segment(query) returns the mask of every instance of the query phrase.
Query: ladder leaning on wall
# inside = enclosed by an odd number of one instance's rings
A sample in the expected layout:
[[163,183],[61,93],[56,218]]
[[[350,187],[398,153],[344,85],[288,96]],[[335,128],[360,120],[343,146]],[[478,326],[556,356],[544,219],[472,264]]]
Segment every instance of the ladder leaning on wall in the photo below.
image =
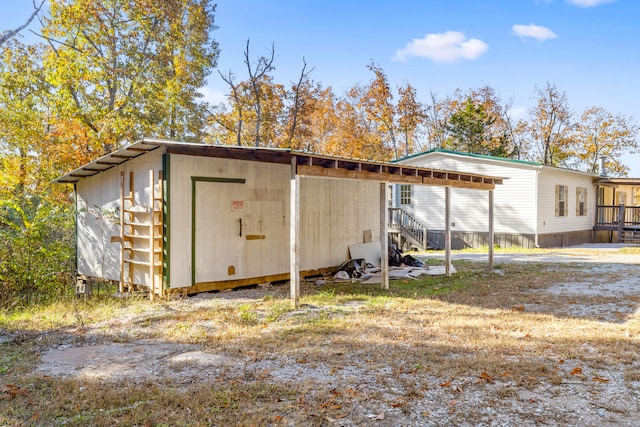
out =
[[130,291],[137,287],[149,287],[149,299],[153,300],[156,295],[164,297],[164,290],[162,276],[162,243],[163,201],[162,197],[163,189],[162,171],[158,171],[157,182],[154,176],[154,170],[149,170],[149,205],[136,204],[134,184],[134,171],[129,172],[129,191],[125,197],[125,173],[121,171],[121,212],[120,216],[121,232],[121,246],[120,263],[121,267],[119,291],[122,293],[126,290]]

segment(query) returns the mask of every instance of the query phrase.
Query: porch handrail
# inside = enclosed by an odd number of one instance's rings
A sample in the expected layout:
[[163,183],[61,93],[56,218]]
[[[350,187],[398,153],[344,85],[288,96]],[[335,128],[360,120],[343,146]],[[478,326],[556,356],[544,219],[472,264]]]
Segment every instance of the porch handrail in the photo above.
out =
[[389,207],[389,228],[399,230],[410,236],[415,240],[420,243],[423,249],[428,248],[428,230],[427,226],[414,216],[404,209],[399,207]]
[[640,206],[610,205],[597,205],[596,226],[613,228],[640,226]]

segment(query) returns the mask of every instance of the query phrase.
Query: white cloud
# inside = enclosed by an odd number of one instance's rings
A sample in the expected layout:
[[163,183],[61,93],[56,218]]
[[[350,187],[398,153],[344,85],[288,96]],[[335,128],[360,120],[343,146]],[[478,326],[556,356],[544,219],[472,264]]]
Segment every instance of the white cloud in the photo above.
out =
[[203,95],[202,100],[210,104],[215,105],[222,103],[226,103],[227,99],[225,95],[221,92],[219,90],[213,89],[207,86],[200,88],[199,92]]
[[578,6],[583,7],[592,7],[597,6],[601,4],[610,3],[617,1],[618,0],[567,0],[568,3]]
[[507,113],[512,120],[516,121],[524,119],[527,117],[527,109],[523,106],[517,106],[512,108],[507,112]]
[[440,63],[452,63],[462,59],[467,60],[472,60],[478,58],[488,50],[488,45],[479,39],[467,39],[463,33],[455,31],[448,31],[443,33],[427,34],[423,39],[414,39],[410,42],[402,49],[396,51],[395,60],[406,61],[408,57],[414,57],[427,58]]
[[558,38],[558,37],[551,29],[533,24],[527,25],[513,25],[512,29],[515,34],[523,38],[533,38],[539,41],[543,41],[551,39]]

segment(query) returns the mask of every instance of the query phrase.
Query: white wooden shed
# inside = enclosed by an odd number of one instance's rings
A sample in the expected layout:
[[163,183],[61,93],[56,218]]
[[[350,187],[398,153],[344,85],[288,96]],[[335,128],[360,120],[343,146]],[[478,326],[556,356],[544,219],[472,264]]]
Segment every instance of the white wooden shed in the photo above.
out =
[[[598,175],[525,161],[439,149],[435,149],[398,160],[397,164],[434,168],[505,177],[504,184],[495,189],[495,207],[494,242],[501,247],[519,246],[526,247],[558,247],[593,242],[596,213]],[[487,208],[477,193],[455,188],[452,195],[456,209],[451,218],[453,248],[487,246]],[[444,196],[442,188],[424,187],[413,187],[411,197],[404,200],[410,202],[401,206],[423,222],[429,230],[430,239],[438,246],[443,242],[442,235],[446,226],[443,214]]]
[[348,246],[363,242],[364,231],[372,230],[382,249],[383,285],[388,287],[387,262],[388,183],[405,183],[463,188],[486,194],[503,182],[500,178],[472,173],[451,172],[413,166],[331,157],[283,149],[255,148],[198,144],[149,139],[143,139],[81,167],[59,178],[56,183],[73,183],[76,197],[77,227],[77,274],[89,277],[119,281],[122,289],[138,286],[149,288],[151,295],[163,295],[172,290],[193,293],[291,279],[292,303],[298,306],[300,277],[330,271],[349,258]]

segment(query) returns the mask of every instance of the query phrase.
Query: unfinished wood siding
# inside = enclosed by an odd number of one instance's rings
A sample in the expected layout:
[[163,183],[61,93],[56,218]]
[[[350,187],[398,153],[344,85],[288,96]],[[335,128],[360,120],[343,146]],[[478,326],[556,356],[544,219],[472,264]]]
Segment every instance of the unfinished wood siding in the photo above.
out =
[[[426,156],[406,160],[413,165],[471,173],[483,174],[509,178],[494,189],[494,232],[509,234],[535,234],[535,192],[536,166],[514,162],[462,156],[443,153],[434,153]],[[488,196],[486,192],[461,189],[452,189],[451,193],[453,230],[467,232],[486,232],[488,228]],[[414,186],[414,214],[433,229],[444,229],[444,190],[438,187]]]
[[[596,203],[595,187],[593,183],[593,177],[579,172],[549,167],[545,167],[539,176],[538,207],[539,211],[538,230],[540,235],[588,230],[592,230],[595,223]],[[567,203],[566,216],[558,216],[556,206],[556,188],[559,184],[566,187]],[[586,215],[580,216],[576,214],[576,200],[577,188],[586,188]]]
[[[257,234],[264,228],[264,239],[260,240],[244,241],[242,251],[248,251],[254,257],[248,262],[242,261],[242,272],[238,264],[238,273],[228,270],[229,265],[220,265],[220,253],[201,253],[200,257],[209,257],[208,263],[218,269],[217,275],[209,280],[235,280],[257,271],[267,264],[263,274],[255,273],[256,276],[272,274],[288,267],[287,262],[283,263],[277,253],[287,251],[281,235],[288,235],[288,213],[283,204],[260,223],[256,222],[255,218],[260,215],[261,208],[256,201],[263,197],[267,202],[279,191],[284,194],[289,168],[286,166],[236,160],[195,156],[175,155],[171,154],[170,159],[170,231],[170,253],[169,280],[171,288],[191,287],[194,275],[192,257],[197,255],[192,252],[193,179],[245,180],[244,184],[238,183],[236,201],[242,202],[243,236],[245,240],[248,233]],[[224,222],[213,216],[196,223],[197,233],[205,233],[209,236],[226,235],[228,231]],[[225,186],[224,182],[214,182],[200,181],[204,184],[196,190],[202,193],[206,191],[212,203],[220,203],[216,187]],[[263,255],[256,247],[263,247],[265,242],[273,249]],[[219,242],[234,251],[237,241]],[[231,215],[233,207],[229,202],[220,210]],[[239,259],[248,257],[246,253],[238,253]],[[260,179],[256,179],[256,174],[261,170]]]
[[[76,184],[77,198],[77,256],[78,274],[109,280],[120,280],[120,258],[121,244],[117,242],[111,242],[111,237],[120,237],[120,218],[121,202],[120,197],[121,171],[125,171],[125,187],[127,194],[129,190],[129,173],[134,171],[134,197],[137,204],[148,206],[150,203],[149,170],[152,169],[156,172],[162,169],[162,156],[159,149],[101,173],[81,180]],[[136,283],[149,284],[149,276],[147,272],[136,269]]]
[[364,242],[364,230],[372,230],[375,241],[379,241],[379,190],[380,184],[376,182],[313,178],[302,177],[300,186],[301,194],[301,220],[300,225],[301,241],[301,270],[307,270],[340,265],[349,258],[348,245]]
[[[233,265],[215,265],[217,256],[210,253],[210,262],[217,275],[208,277],[207,281],[236,280],[289,273],[290,259],[289,223],[290,219],[289,202],[291,169],[290,165],[170,154],[170,288],[190,287],[193,281],[192,260],[192,177],[215,178],[222,180],[245,180],[237,186],[238,202],[242,202],[242,242],[238,254],[238,263]],[[378,183],[301,177],[300,182],[300,247],[300,270],[309,270],[339,265],[348,258],[348,245],[363,242],[363,231],[367,229],[376,230],[379,222]],[[209,236],[228,235],[227,230],[218,229],[220,222],[213,218],[204,225]],[[216,198],[216,183],[197,187],[199,192],[207,188],[211,198]],[[227,246],[228,251],[236,250],[237,238]]]

